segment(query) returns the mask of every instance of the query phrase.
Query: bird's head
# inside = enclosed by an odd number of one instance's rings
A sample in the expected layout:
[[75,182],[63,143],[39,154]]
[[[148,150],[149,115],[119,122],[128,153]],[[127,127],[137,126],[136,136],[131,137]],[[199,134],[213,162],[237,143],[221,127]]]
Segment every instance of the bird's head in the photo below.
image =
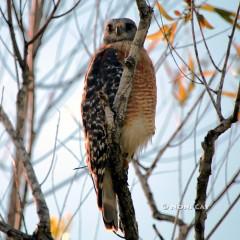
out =
[[137,29],[135,22],[130,19],[126,18],[121,18],[117,19],[112,19],[108,21],[107,22],[105,26],[104,35],[104,43],[107,44],[115,42],[122,41],[126,40],[131,41],[133,40],[136,33]]

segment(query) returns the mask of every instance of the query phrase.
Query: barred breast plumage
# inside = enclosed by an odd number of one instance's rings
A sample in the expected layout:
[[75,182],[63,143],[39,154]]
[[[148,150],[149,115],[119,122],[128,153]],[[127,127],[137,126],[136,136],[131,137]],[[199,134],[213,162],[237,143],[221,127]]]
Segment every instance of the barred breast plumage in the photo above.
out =
[[[155,123],[156,101],[156,82],[154,68],[152,62],[144,48],[142,48],[140,52],[139,60],[137,65],[135,71],[132,84],[132,89],[128,103],[127,111],[121,135],[121,145],[123,152],[127,153],[131,156],[138,150],[139,150],[146,145],[153,135],[155,131]],[[125,41],[111,44],[108,46],[118,50],[118,55],[119,61],[123,62],[128,55],[130,48],[131,42]]]

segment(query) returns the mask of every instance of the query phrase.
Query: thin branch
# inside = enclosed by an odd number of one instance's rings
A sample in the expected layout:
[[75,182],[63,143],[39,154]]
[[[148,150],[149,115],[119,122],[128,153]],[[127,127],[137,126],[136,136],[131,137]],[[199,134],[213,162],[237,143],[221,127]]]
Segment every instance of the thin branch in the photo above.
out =
[[186,223],[181,219],[174,216],[168,214],[164,214],[160,212],[157,208],[157,207],[154,197],[153,199],[153,194],[151,191],[149,184],[148,184],[146,176],[145,176],[141,173],[136,160],[133,160],[133,164],[136,174],[138,177],[145,195],[149,206],[152,212],[152,214],[153,218],[157,220],[170,222],[172,223],[176,223],[180,228],[186,226]]
[[44,32],[53,18],[54,15],[56,11],[57,10],[59,5],[61,1],[59,0],[55,6],[54,4],[54,7],[50,15],[46,21],[45,23],[32,38],[32,39],[27,42],[27,46],[31,44],[41,36]]
[[224,120],[223,119],[223,117],[221,111],[219,111],[219,108],[218,108],[214,98],[213,97],[208,85],[208,84],[204,75],[203,72],[201,64],[199,57],[198,50],[196,42],[196,39],[194,25],[194,11],[197,14],[195,10],[195,7],[194,0],[192,0],[191,3],[191,19],[192,33],[194,46],[195,54],[198,65],[199,71],[202,78],[202,80],[209,96],[216,111],[218,115],[220,121]]
[[49,212],[45,199],[40,186],[29,158],[29,156],[24,146],[22,138],[18,138],[16,133],[11,122],[10,121],[3,108],[0,105],[0,121],[1,121],[12,140],[20,156],[19,157],[24,165],[25,171],[27,178],[28,183],[32,190],[32,193],[35,199],[37,208],[37,212],[40,222],[39,222],[37,234],[45,234],[51,239],[50,227]]
[[54,19],[62,17],[70,13],[71,12],[80,4],[81,0],[78,0],[70,9],[63,13],[52,17]]
[[206,240],[210,239],[210,238],[217,229],[226,218],[226,217],[230,212],[232,209],[236,204],[239,200],[240,199],[240,195],[239,193],[232,203],[228,208],[226,211],[215,225],[211,231],[210,232],[205,239]]
[[160,149],[156,156],[151,165],[148,169],[146,173],[146,176],[149,177],[157,165],[157,164],[159,160],[162,156],[166,150],[170,145],[173,140],[177,135],[178,133],[189,119],[192,114],[194,111],[196,107],[199,103],[199,102],[202,98],[205,93],[205,91],[204,89],[197,99],[190,109],[188,113],[187,113],[185,117],[182,121],[181,123],[170,137],[163,147]]
[[19,19],[16,7],[15,6],[14,2],[12,2],[12,4],[15,16],[16,19],[20,30],[21,30],[23,39],[25,40],[23,41],[26,41],[25,36],[24,25],[23,27],[22,17],[19,18],[21,19]]
[[[207,51],[208,55],[210,59],[210,60],[217,71],[222,72],[222,70],[218,67],[214,61],[211,53],[206,41],[206,39],[203,32],[202,26],[201,26],[199,18],[197,16],[197,19],[199,27],[203,42]],[[194,7],[194,11],[197,15],[198,13]],[[199,41],[195,41],[196,44]]]
[[233,38],[236,28],[239,15],[240,9],[240,1],[238,7],[236,14],[232,29],[232,31],[229,37],[229,40],[226,55],[222,71],[222,73],[218,89],[217,98],[217,103],[218,111],[221,112],[221,100],[222,92],[224,81],[226,75],[226,71],[229,57],[230,56],[230,52],[233,40]]
[[156,234],[160,240],[164,240],[163,236],[161,235],[155,224],[153,224],[153,228]]
[[14,53],[18,61],[18,62],[22,69],[24,68],[25,64],[20,52],[17,42],[14,30],[12,19],[12,2],[13,1],[9,0],[7,2],[7,7],[8,19],[7,24],[8,22],[8,27],[10,34],[13,47],[14,51]]
[[237,178],[240,174],[240,168],[233,176],[232,178],[226,186],[219,194],[211,203],[207,209],[207,212],[209,212],[215,205],[225,194],[231,186],[235,183],[236,183],[236,180]]
[[205,222],[207,214],[205,206],[206,204],[206,195],[209,178],[211,173],[211,169],[212,161],[215,151],[215,143],[219,136],[225,132],[231,127],[233,123],[237,122],[238,118],[238,114],[240,106],[240,84],[239,84],[237,96],[235,101],[235,105],[233,110],[233,114],[229,117],[221,122],[217,127],[209,131],[206,136],[202,144],[202,147],[204,152],[200,160],[200,164],[199,175],[197,181],[197,193],[195,201],[195,236],[196,240],[204,240]]

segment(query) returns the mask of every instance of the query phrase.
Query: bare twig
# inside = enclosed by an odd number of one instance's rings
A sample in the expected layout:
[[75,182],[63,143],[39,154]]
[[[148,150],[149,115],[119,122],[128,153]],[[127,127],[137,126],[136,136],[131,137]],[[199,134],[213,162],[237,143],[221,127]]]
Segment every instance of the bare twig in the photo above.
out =
[[226,55],[224,63],[222,70],[222,73],[218,89],[217,94],[217,107],[219,112],[221,112],[221,98],[222,92],[224,81],[226,75],[226,71],[229,57],[234,35],[237,24],[238,18],[239,18],[240,6],[240,1],[239,3],[235,18],[232,28],[232,31],[229,37],[229,40]]
[[63,13],[62,14],[56,15],[52,17],[53,19],[60,18],[68,14],[74,10],[79,4],[81,1],[82,0],[78,0],[70,9]]
[[196,42],[196,39],[194,25],[194,11],[196,14],[195,7],[194,0],[192,0],[191,3],[191,13],[192,17],[191,20],[192,32],[194,47],[196,59],[198,64],[198,69],[199,67],[200,74],[202,78],[202,82],[203,82],[209,96],[216,111],[218,115],[220,121],[224,119],[223,118],[221,111],[219,111],[219,108],[218,108],[214,98],[213,97],[211,92],[209,88],[209,86],[203,73],[202,67],[201,64],[199,57],[198,50]]
[[168,214],[164,214],[159,211],[156,204],[155,200],[154,200],[152,192],[151,192],[149,184],[148,184],[146,176],[145,176],[141,173],[138,165],[136,160],[134,160],[133,163],[134,168],[137,176],[138,176],[140,182],[145,195],[149,206],[152,212],[152,216],[157,220],[170,222],[172,223],[176,223],[180,228],[186,226],[186,223],[181,219],[174,216]]
[[219,136],[225,132],[230,128],[233,123],[237,122],[238,118],[238,114],[240,106],[240,84],[239,84],[237,96],[235,101],[235,105],[233,110],[233,114],[229,117],[221,122],[217,127],[209,131],[206,136],[202,144],[202,149],[203,147],[204,152],[200,160],[200,164],[199,175],[197,181],[197,193],[195,201],[195,236],[196,240],[203,240],[204,238],[205,223],[206,215],[206,210],[205,206],[206,202],[206,194],[209,178],[211,173],[211,169],[212,159],[214,155],[215,151],[215,143]]
[[33,39],[31,39],[27,42],[27,46],[31,44],[39,38],[44,32],[53,18],[54,15],[56,11],[57,10],[59,5],[61,1],[60,0],[56,3],[58,4],[55,4],[53,9],[50,15],[46,21],[45,23],[32,38]]
[[151,165],[148,169],[146,173],[146,176],[149,177],[157,165],[157,164],[159,160],[166,150],[170,145],[173,140],[177,135],[178,133],[189,119],[192,114],[196,108],[196,107],[199,103],[199,102],[202,98],[205,93],[205,91],[204,89],[197,99],[190,109],[188,113],[187,113],[185,117],[182,121],[181,123],[170,137],[163,147],[160,149],[156,156]]
[[236,180],[237,178],[240,174],[240,168],[233,176],[232,178],[225,187],[218,195],[211,203],[207,209],[207,212],[209,212],[215,205],[224,195],[235,182],[236,184]]
[[[202,40],[204,44],[207,51],[208,55],[210,59],[210,60],[217,71],[222,72],[222,71],[217,65],[213,59],[212,55],[206,41],[207,40],[204,35],[202,27],[200,23],[200,21],[198,17],[197,18],[198,23],[202,38]],[[194,11],[197,15],[198,14],[195,8],[194,7]],[[197,39],[196,41],[195,39],[195,43],[198,43]]]
[[1,121],[12,140],[14,144],[20,155],[20,158],[24,166],[24,167],[26,174],[28,183],[32,190],[32,193],[35,199],[37,208],[37,213],[40,221],[38,227],[36,234],[38,234],[42,235],[42,234],[46,235],[51,239],[50,227],[49,212],[45,199],[38,181],[31,163],[29,157],[28,153],[27,153],[22,140],[18,138],[13,126],[5,112],[1,106],[0,109],[0,121]]
[[13,45],[14,53],[18,61],[18,62],[22,69],[26,66],[25,65],[18,46],[14,30],[12,19],[12,2],[13,1],[9,0],[7,2],[7,7],[8,19],[7,24],[8,22],[8,28],[10,32],[12,44]]
[[155,224],[153,224],[153,228],[156,234],[160,240],[164,240],[163,236],[161,235]]
[[228,208],[224,213],[217,223],[215,225],[211,231],[210,232],[205,239],[206,240],[210,239],[210,238],[221,224],[229,213],[239,200],[240,198],[240,194],[237,195],[237,196]]

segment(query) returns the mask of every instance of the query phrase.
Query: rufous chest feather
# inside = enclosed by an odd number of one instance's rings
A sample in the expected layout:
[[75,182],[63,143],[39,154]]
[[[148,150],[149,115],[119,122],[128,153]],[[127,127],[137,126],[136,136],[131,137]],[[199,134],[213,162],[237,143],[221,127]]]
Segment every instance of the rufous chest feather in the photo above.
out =
[[[151,138],[155,131],[155,123],[156,101],[156,83],[155,74],[152,62],[147,53],[145,49],[141,48],[140,54],[137,65],[135,71],[132,84],[132,89],[128,103],[128,106],[121,135],[121,143],[122,151],[131,155],[132,155],[138,150],[145,146]],[[113,47],[119,49],[119,60],[123,62],[128,55],[130,47],[130,43],[126,42],[127,43],[115,43]]]

